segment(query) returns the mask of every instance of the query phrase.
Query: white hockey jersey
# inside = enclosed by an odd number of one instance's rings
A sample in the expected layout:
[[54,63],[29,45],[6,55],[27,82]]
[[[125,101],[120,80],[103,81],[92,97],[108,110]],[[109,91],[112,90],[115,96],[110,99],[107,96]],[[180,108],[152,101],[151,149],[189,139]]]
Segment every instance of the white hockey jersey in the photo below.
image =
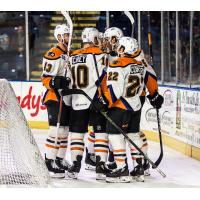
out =
[[[101,75],[104,67],[103,63],[103,59],[105,55],[102,52],[98,47],[89,47],[81,49],[80,49],[73,52],[70,58],[71,70],[73,83],[72,86],[74,88],[81,89],[93,99],[97,93],[97,87],[99,84],[97,73],[95,65],[94,57],[94,55],[96,59],[97,69],[100,77]],[[91,103],[84,95],[74,94],[72,96],[72,108],[75,110],[81,110],[89,108],[89,107]]]
[[[53,77],[58,76],[64,76],[67,65],[66,66],[67,58],[67,54],[58,46],[52,48],[44,54],[42,65],[43,67],[42,77],[41,77],[43,85],[45,86],[47,90],[46,91],[44,95],[43,102],[44,103],[45,103],[50,100],[57,101],[60,99],[60,95],[58,90],[52,89],[50,86],[50,82]],[[71,97],[67,97],[65,102],[68,102],[67,105],[71,105],[70,98]],[[71,70],[67,69],[67,76],[70,77],[70,71]]]
[[157,80],[156,75],[152,68],[148,66],[144,66],[143,63],[129,57],[120,57],[115,60],[109,64],[109,66],[107,70],[107,85],[111,98],[112,103],[112,107],[118,107],[122,109],[129,110],[138,111],[141,107],[141,105],[140,96],[143,90],[145,84],[146,85],[152,85],[152,92],[154,89],[154,93],[157,89]]

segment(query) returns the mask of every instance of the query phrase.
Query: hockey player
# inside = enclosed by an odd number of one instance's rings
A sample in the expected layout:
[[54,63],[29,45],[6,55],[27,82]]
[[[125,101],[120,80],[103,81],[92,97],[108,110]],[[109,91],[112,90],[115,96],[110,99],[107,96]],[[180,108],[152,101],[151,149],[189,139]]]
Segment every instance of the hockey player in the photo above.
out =
[[[144,54],[143,52],[139,47],[137,40],[134,38],[133,37],[133,42],[135,47],[135,51],[131,54],[131,57],[138,61],[142,62],[144,66],[148,66],[149,65],[144,56]],[[148,145],[147,140],[145,135],[141,130],[140,132],[140,136],[143,142],[142,148],[143,152],[147,154],[148,149]],[[151,84],[146,84],[148,85],[145,85],[141,94],[140,97],[142,108],[145,102],[146,90],[146,86],[148,90],[151,90]],[[151,175],[149,170],[150,166],[147,160],[145,158],[144,160],[144,174],[147,176]],[[134,169],[132,173],[133,176],[135,172],[135,177],[137,174],[138,164]],[[134,153],[132,153],[132,158],[135,162],[136,158],[134,157]],[[150,66],[149,66],[150,68],[152,67]]]
[[[123,32],[118,28],[116,27],[112,27],[108,29],[107,29],[103,35],[103,39],[101,34],[99,35],[100,39],[100,47],[105,54],[105,57],[103,57],[103,61],[105,66],[104,70],[100,79],[99,95],[103,98],[109,108],[109,104],[108,100],[110,99],[108,90],[107,89],[106,80],[107,78],[106,73],[108,62],[108,60],[114,59],[117,55],[117,54],[116,50],[119,39],[123,36]],[[95,132],[93,128],[93,122],[94,121],[90,120],[89,127],[89,133],[88,142],[86,150],[88,153],[86,151],[86,156],[85,161],[86,165],[86,169],[93,169],[93,168],[96,164],[94,161],[94,150],[95,136]],[[109,155],[108,160],[109,162],[107,166],[111,169],[115,169],[116,165],[114,161],[114,157],[113,154],[111,150],[112,150],[110,145],[109,151]],[[96,118],[100,118],[103,123],[102,124],[104,131],[106,128],[106,121],[104,117],[98,112],[99,113],[95,113]],[[103,179],[105,178],[103,174],[98,173],[97,175],[97,179]]]
[[42,83],[47,89],[44,96],[43,101],[47,108],[48,116],[49,127],[48,136],[46,140],[45,147],[45,160],[46,164],[51,176],[54,177],[65,178],[65,172],[68,168],[68,163],[64,159],[67,150],[68,134],[69,124],[70,106],[63,103],[59,130],[57,130],[57,122],[59,110],[59,106],[60,98],[59,90],[68,88],[70,83],[68,78],[64,77],[65,73],[65,69],[67,57],[67,48],[69,36],[69,27],[63,24],[61,25],[57,25],[54,31],[54,36],[58,42],[56,47],[51,48],[50,50],[46,52],[43,58],[43,64]]
[[[109,89],[112,99],[113,103],[111,108],[108,114],[111,119],[135,142],[138,147],[142,148],[142,141],[139,135],[139,128],[141,112],[141,103],[140,96],[143,90],[144,85],[152,84],[152,86],[149,92],[149,99],[151,104],[158,109],[160,108],[163,102],[163,97],[158,94],[158,88],[156,76],[153,70],[148,66],[145,67],[142,63],[132,58],[131,55],[135,50],[133,38],[127,37],[122,37],[119,41],[118,52],[120,55],[120,57],[109,64],[107,80],[107,85]],[[106,180],[108,182],[130,182],[128,166],[126,160],[127,160],[126,153],[126,143],[124,139],[123,135],[118,132],[113,125],[107,122],[107,132],[109,135],[109,142],[112,144],[115,160],[117,164],[117,169],[107,175]],[[140,181],[144,181],[143,157],[131,144],[130,146],[132,152],[134,152],[139,167],[138,171],[141,179]]]
[[[108,142],[107,135],[102,128],[101,121],[95,117],[95,113],[90,114],[90,109],[91,103],[86,97],[80,94],[72,94],[72,109],[70,119],[71,146],[71,156],[73,164],[68,170],[68,176],[75,179],[77,178],[81,168],[81,161],[83,156],[84,148],[84,136],[88,128],[89,118],[95,121],[92,123],[97,125],[93,126],[95,133],[95,147],[97,170],[98,174],[98,169],[104,170],[104,165],[107,158],[108,148]],[[94,104],[98,93],[97,94],[98,79],[96,67],[101,77],[103,69],[102,63],[102,59],[104,55],[101,50],[97,47],[99,43],[98,39],[99,35],[98,29],[90,27],[92,28],[85,28],[82,33],[83,48],[78,50],[74,51],[70,59],[71,67],[73,82],[73,88],[81,89],[90,96],[90,98],[94,99]]]
[[[107,53],[107,58],[106,62],[108,67],[109,62],[111,62],[118,57],[117,48],[119,44],[119,40],[123,35],[123,34],[122,30],[116,27],[111,27],[106,30],[104,34],[104,48]],[[110,100],[111,100],[111,97],[107,87],[107,72],[102,81],[102,88],[104,95],[107,99],[109,106],[110,107],[112,103]],[[108,165],[107,163],[108,168],[112,170],[116,168],[117,166],[115,162],[113,153],[111,144],[110,146],[109,144],[109,148]]]

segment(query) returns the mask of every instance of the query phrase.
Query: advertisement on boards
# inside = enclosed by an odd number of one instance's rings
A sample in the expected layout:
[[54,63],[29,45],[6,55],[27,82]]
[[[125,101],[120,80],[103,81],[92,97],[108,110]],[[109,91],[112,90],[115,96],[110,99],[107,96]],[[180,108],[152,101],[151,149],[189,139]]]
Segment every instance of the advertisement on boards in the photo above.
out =
[[41,82],[11,82],[11,84],[14,90],[18,100],[21,106],[27,120],[30,121],[42,121],[47,122],[47,113],[46,108],[43,104],[42,106],[42,98],[45,92],[45,88],[43,86]]
[[[184,142],[200,148],[200,101],[199,99],[200,95],[199,91],[175,88],[165,87],[159,87],[159,92],[164,96],[164,102],[162,107],[159,111],[159,114],[161,123],[161,127],[162,133],[168,135],[177,139]],[[141,129],[146,130],[158,131],[158,128],[156,111],[150,104],[147,99],[142,110],[141,125]]]

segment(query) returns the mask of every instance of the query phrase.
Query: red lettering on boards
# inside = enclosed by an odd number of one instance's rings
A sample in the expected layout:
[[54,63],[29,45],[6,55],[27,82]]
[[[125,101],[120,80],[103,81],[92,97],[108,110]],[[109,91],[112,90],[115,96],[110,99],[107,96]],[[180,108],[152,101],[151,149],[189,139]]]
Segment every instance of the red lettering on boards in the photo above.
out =
[[29,90],[27,95],[22,98],[23,97],[19,96],[17,98],[23,110],[23,108],[26,108],[31,111],[30,112],[31,117],[36,117],[38,114],[40,110],[44,110],[47,108],[41,103],[42,97],[44,95],[40,94],[42,95],[33,95],[32,92],[33,86],[30,86]]

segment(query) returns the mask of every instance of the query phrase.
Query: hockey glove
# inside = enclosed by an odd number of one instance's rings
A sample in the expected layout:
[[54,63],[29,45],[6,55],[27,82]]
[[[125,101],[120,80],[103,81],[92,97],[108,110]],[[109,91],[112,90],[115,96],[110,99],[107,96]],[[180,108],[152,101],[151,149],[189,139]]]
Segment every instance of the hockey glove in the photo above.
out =
[[92,111],[99,112],[105,112],[109,109],[108,108],[106,104],[104,104],[98,100],[94,100],[91,105],[90,108]]
[[160,109],[163,103],[164,99],[162,95],[158,94],[158,92],[156,92],[153,96],[149,95],[146,97],[149,99],[150,103],[154,108],[159,109]]
[[50,86],[54,89],[68,89],[69,87],[69,85],[71,81],[71,79],[67,77],[60,76],[57,76],[53,77],[50,83]]

